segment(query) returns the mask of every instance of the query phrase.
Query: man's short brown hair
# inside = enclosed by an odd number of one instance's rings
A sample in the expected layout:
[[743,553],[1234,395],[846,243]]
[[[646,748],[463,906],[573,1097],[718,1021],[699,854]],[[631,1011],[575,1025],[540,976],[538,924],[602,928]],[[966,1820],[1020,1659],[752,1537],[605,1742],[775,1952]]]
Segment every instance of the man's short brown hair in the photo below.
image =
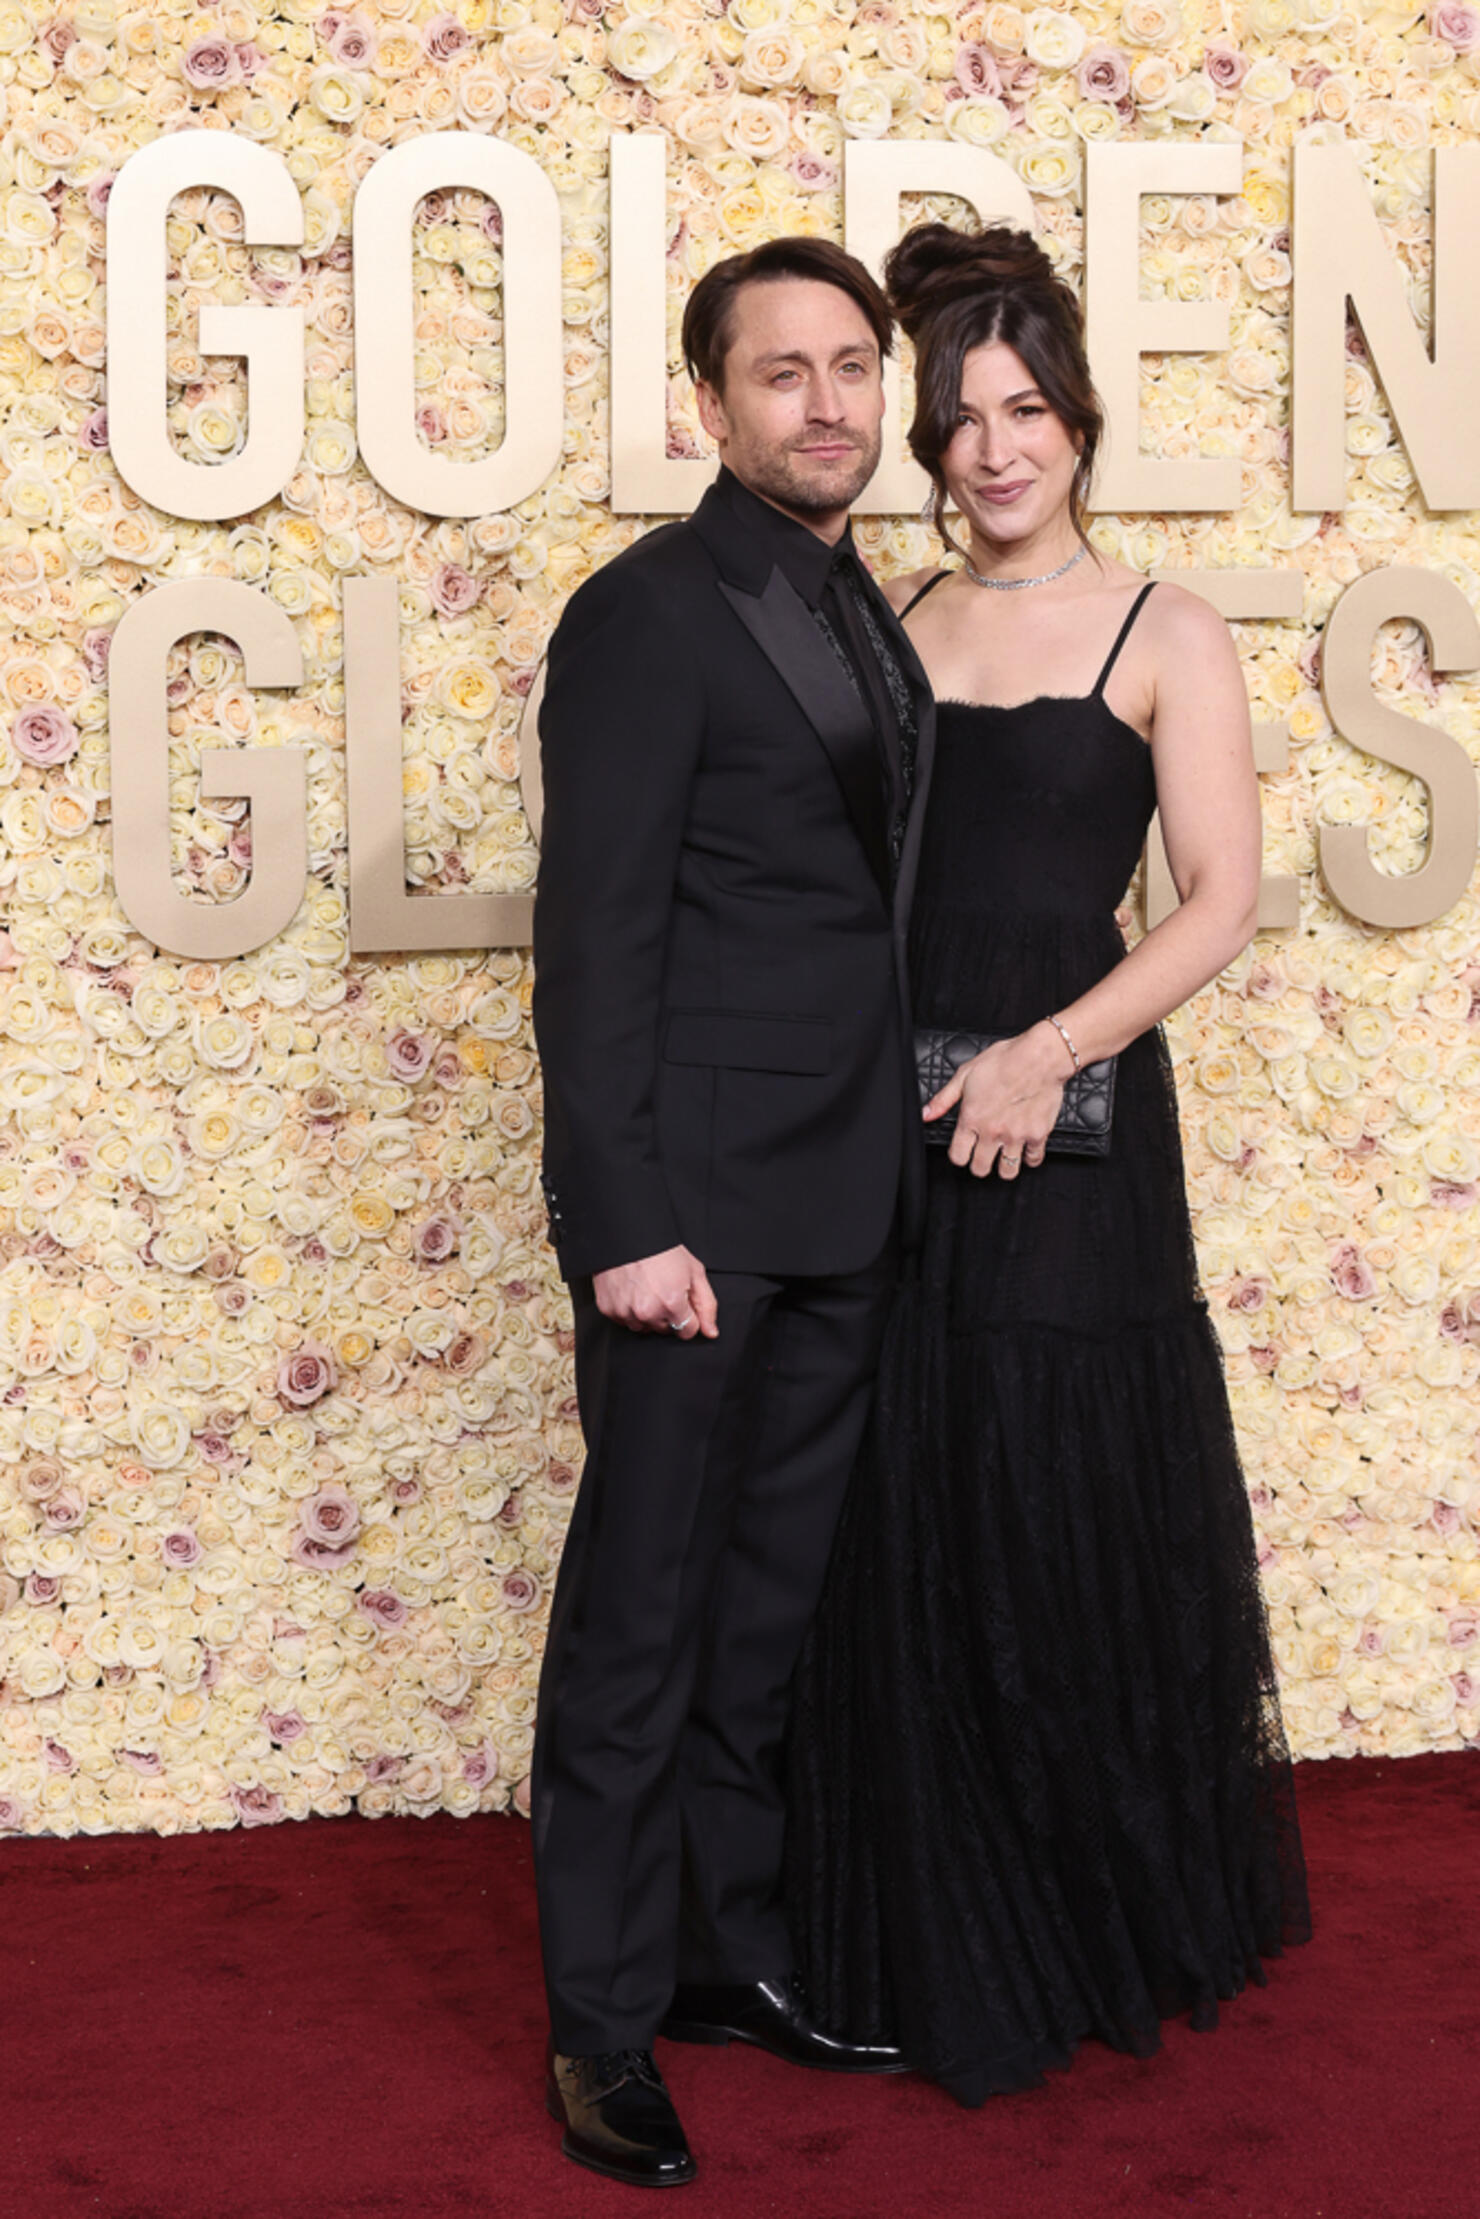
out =
[[788,235],[767,242],[751,251],[726,258],[707,271],[694,288],[683,318],[682,341],[685,360],[692,378],[721,392],[725,362],[734,338],[734,304],[740,289],[749,284],[799,278],[833,285],[853,300],[864,316],[883,357],[893,351],[893,319],[885,294],[861,261],[830,240]]

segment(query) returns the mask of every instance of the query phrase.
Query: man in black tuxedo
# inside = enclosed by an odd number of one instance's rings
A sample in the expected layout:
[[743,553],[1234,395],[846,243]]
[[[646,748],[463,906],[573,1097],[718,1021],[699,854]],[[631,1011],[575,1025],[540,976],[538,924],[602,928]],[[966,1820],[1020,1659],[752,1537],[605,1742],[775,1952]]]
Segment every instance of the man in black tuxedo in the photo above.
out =
[[784,238],[709,271],[691,297],[683,340],[722,470],[692,519],[651,533],[579,589],[554,634],[541,720],[546,815],[535,921],[535,1025],[546,1085],[545,1181],[551,1229],[575,1307],[577,1386],[588,1457],[560,1572],[540,1692],[532,1814],[552,2040],[548,2100],[571,2158],[618,2177],[659,2185],[692,2177],[693,2161],[651,2053],[653,2037],[753,2041],[793,2060],[844,2070],[897,2070],[896,2052],[852,2048],[816,2027],[795,1984],[778,1883],[784,1820],[778,1763],[789,1679],[818,1594],[862,1424],[903,1212],[922,1181],[904,982],[904,937],[933,732],[929,689],[905,635],[853,551],[847,512],[878,464],[889,309],[864,267],[829,242]]

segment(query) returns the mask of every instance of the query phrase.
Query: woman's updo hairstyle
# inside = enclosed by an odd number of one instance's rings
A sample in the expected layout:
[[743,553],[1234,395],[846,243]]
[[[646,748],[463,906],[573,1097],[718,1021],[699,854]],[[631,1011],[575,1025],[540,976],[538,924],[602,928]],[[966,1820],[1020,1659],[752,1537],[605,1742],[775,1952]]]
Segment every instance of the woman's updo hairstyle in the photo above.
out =
[[909,232],[889,254],[884,265],[885,288],[898,322],[915,346],[916,408],[908,436],[911,451],[935,488],[930,520],[946,544],[965,555],[945,522],[946,489],[941,461],[958,429],[964,357],[977,346],[999,341],[1011,347],[1026,364],[1040,393],[1081,447],[1070,490],[1070,515],[1078,537],[1088,546],[1084,524],[1087,495],[1103,427],[1103,409],[1094,388],[1084,346],[1082,314],[1076,297],[1029,233],[998,224],[970,234],[936,221]]

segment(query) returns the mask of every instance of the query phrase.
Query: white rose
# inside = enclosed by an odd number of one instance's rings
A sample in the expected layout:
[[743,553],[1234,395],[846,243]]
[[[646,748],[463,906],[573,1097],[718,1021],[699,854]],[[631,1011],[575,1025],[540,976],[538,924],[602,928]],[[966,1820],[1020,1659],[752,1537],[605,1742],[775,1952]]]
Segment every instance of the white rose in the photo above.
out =
[[988,147],[996,144],[1009,129],[1011,120],[1009,112],[1004,103],[995,97],[965,99],[951,103],[946,112],[947,133],[952,138],[975,146]]
[[871,83],[853,84],[842,94],[837,103],[838,119],[847,135],[854,138],[873,139],[884,137],[892,120],[892,107],[887,95]]
[[132,1419],[132,1436],[142,1460],[154,1469],[167,1470],[180,1463],[190,1447],[190,1424],[181,1411],[162,1405],[151,1405],[135,1412]]
[[631,16],[608,36],[607,55],[611,67],[623,76],[642,82],[655,77],[674,59],[678,51],[678,41],[675,33],[659,19]]
[[1082,56],[1086,42],[1085,29],[1074,16],[1045,8],[1036,10],[1027,17],[1024,26],[1024,48],[1029,57],[1041,67],[1058,70],[1072,68]]

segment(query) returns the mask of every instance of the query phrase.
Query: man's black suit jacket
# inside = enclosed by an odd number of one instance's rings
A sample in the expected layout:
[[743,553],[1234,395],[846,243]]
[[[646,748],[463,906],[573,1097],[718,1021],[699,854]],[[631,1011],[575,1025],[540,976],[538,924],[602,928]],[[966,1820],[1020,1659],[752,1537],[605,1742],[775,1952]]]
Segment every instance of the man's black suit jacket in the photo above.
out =
[[535,919],[534,1023],[546,1090],[544,1174],[553,1242],[570,1279],[686,1244],[707,1268],[782,1276],[859,1270],[882,1251],[904,1183],[907,1215],[923,1179],[905,989],[905,936],[935,731],[930,688],[903,631],[880,594],[873,604],[914,694],[918,730],[913,805],[893,887],[880,747],[868,709],[812,615],[720,479],[690,520],[659,528],[611,561],[574,594],[552,639],[540,722],[545,808]]

